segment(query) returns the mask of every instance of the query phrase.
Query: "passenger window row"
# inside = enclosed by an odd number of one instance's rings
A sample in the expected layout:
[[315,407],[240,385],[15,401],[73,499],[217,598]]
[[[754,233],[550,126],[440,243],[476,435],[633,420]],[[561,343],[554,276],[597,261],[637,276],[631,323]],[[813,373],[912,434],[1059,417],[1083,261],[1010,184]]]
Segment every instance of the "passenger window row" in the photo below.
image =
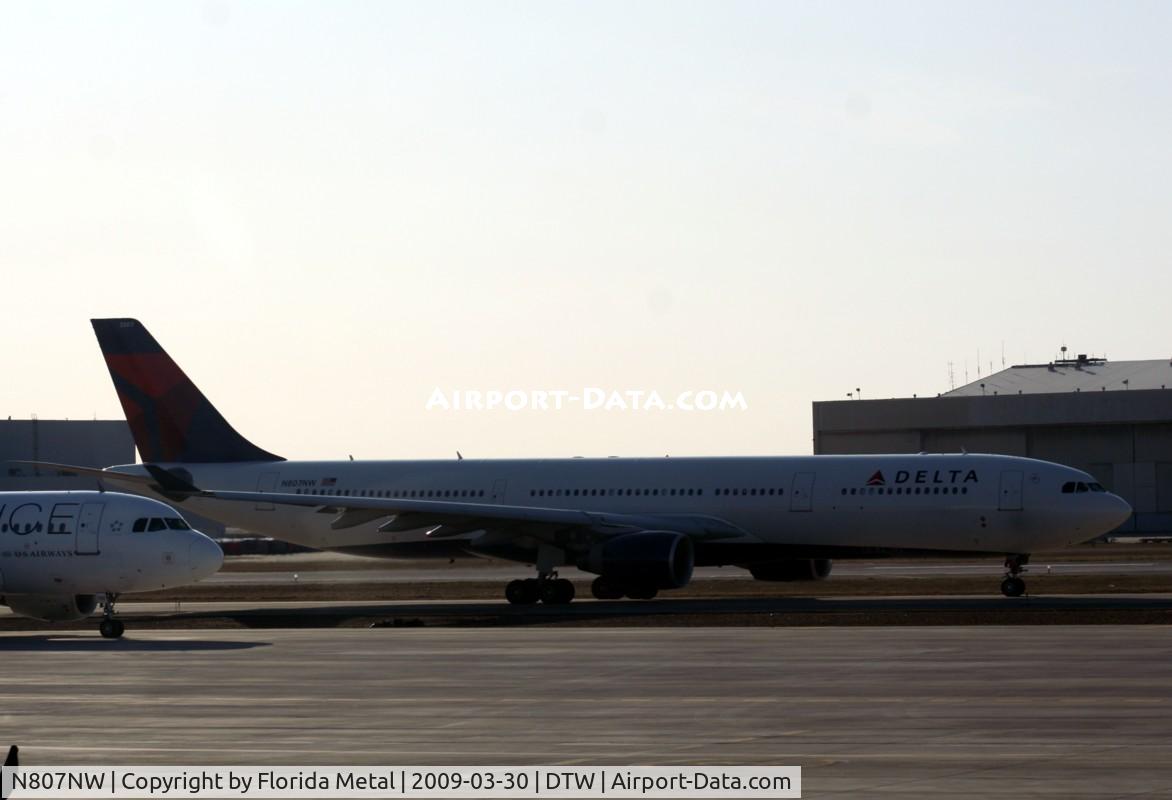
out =
[[841,489],[841,495],[913,495],[968,494],[968,487],[946,486],[936,486],[932,487],[873,487]]
[[412,499],[485,497],[485,489],[411,489],[332,489],[319,491],[307,488],[297,488],[294,494],[358,497]]
[[591,497],[612,496],[699,496],[703,494],[703,490],[694,488],[686,489],[681,488],[677,489],[620,488],[600,489],[531,489],[529,493],[531,497],[538,497],[587,496]]
[[724,488],[715,490],[716,495],[751,496],[779,496],[784,494],[784,489],[780,488],[767,488],[734,489]]
[[[10,531],[19,534],[26,534],[35,532],[39,532],[44,528],[41,522],[34,523],[27,523],[22,527],[18,524],[9,525],[7,523],[0,525],[0,533],[6,533]],[[50,533],[54,532],[50,528]]]
[[[18,524],[9,525],[7,523],[0,525],[0,533],[6,533],[10,531],[19,534],[27,534],[35,532],[40,533],[44,528],[43,524],[39,521],[35,523],[26,523],[23,528]],[[73,532],[68,526],[66,522],[61,522],[55,527],[51,518],[48,527],[48,533],[53,534],[64,534]]]

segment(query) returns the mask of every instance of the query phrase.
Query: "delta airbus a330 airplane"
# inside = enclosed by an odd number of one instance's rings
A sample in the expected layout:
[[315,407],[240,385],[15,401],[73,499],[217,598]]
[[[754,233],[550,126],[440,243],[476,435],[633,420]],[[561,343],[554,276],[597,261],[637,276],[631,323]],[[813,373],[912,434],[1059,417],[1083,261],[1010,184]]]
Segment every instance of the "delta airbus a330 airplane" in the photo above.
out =
[[574,585],[556,574],[566,564],[598,575],[591,589],[599,599],[652,598],[658,590],[685,587],[695,565],[736,565],[763,581],[817,580],[828,575],[832,558],[890,555],[997,554],[1007,557],[1002,593],[1018,597],[1026,588],[1019,575],[1031,552],[1089,540],[1117,527],[1131,512],[1129,505],[1079,470],[1028,458],[978,454],[771,457],[405,461],[289,461],[257,447],[235,431],[137,320],[100,318],[92,322],[144,465],[113,466],[98,473],[115,486],[152,493],[219,522],[319,549],[392,558],[470,554],[536,564],[537,579],[510,581],[504,594],[512,603],[565,603],[573,599]]
[[0,602],[17,614],[47,621],[67,621],[85,618],[94,612],[103,594],[104,617],[98,628],[104,638],[121,638],[125,624],[114,617],[114,600],[123,592],[146,591],[193,583],[217,572],[222,562],[222,550],[212,539],[190,528],[171,507],[150,498],[113,492],[81,491],[59,492],[0,492]]

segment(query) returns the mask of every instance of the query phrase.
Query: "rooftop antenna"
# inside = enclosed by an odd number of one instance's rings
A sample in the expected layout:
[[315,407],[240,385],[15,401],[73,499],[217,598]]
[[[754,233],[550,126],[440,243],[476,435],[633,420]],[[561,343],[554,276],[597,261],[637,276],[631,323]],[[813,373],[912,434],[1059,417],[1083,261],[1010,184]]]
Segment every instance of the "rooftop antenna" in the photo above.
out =
[[948,363],[948,376],[951,390],[955,390],[956,387],[954,369],[954,362],[950,361]]
[[861,390],[860,388],[856,387],[855,391],[856,395],[857,398],[861,400],[862,399]]
[[458,461],[462,461],[463,457],[459,450],[455,451],[457,452]]
[[1005,343],[1002,339],[1001,346],[1001,365],[1004,370],[1006,366],[1005,349]]

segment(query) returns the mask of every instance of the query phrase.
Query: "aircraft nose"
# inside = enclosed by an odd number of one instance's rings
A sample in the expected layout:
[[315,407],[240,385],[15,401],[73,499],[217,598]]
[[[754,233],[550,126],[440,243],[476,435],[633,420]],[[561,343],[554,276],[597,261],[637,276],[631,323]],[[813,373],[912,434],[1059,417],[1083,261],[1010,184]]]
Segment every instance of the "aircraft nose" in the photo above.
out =
[[1132,507],[1122,498],[1114,494],[1106,494],[1107,503],[1103,513],[1104,519],[1105,530],[1109,531],[1117,528],[1130,518],[1133,512]]
[[194,579],[199,580],[207,577],[218,571],[223,562],[223,552],[217,543],[206,535],[192,531],[195,535],[189,547],[189,559]]

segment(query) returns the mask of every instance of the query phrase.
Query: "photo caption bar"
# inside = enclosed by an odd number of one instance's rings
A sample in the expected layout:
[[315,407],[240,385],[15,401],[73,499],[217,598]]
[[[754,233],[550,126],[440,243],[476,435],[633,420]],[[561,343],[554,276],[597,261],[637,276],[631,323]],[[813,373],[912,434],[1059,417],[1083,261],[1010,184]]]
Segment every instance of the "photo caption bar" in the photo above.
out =
[[718,766],[663,767],[655,766],[616,767],[488,766],[481,767],[401,766],[344,767],[174,766],[58,766],[3,768],[1,797],[21,800],[88,798],[193,798],[211,800],[218,798],[468,798],[475,800],[547,797],[564,798],[801,798],[801,768],[797,766],[746,767]]

